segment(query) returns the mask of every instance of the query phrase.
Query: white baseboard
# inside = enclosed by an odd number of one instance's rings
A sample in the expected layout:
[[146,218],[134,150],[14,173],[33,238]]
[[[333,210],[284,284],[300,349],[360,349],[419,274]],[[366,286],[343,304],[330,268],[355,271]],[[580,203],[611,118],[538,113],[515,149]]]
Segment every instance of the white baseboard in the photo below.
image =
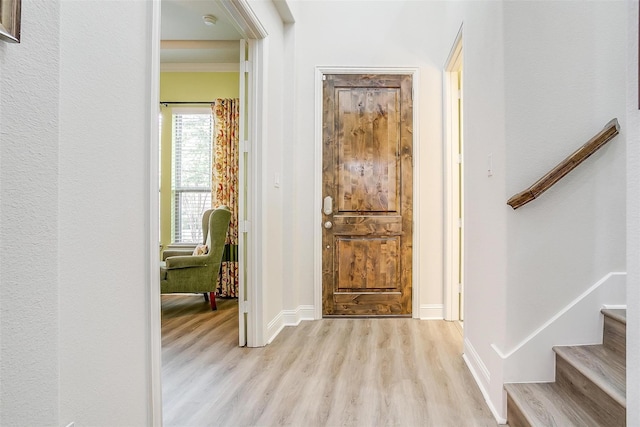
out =
[[268,337],[267,344],[272,342],[282,330],[286,326],[297,326],[302,320],[314,320],[315,310],[314,305],[300,305],[294,310],[283,310],[268,324],[266,337]]
[[284,321],[285,326],[297,326],[301,321],[306,320],[314,320],[315,309],[313,305],[300,305],[294,310],[283,310],[282,313]]
[[[465,347],[466,351],[464,352],[462,357],[475,380],[484,398],[486,403],[498,424],[503,425],[507,423],[507,421],[495,407],[490,397],[490,395],[485,385],[490,383],[490,373],[486,366],[480,358],[471,343],[465,339]],[[482,377],[486,380],[486,384],[482,379],[478,373],[480,370]]]
[[[482,375],[482,379],[485,381],[479,381],[479,386],[483,386],[480,384],[489,384],[491,380],[490,372],[484,363],[475,350],[475,349],[469,340],[465,338],[464,343],[464,353],[466,360],[468,360],[467,355],[471,357],[470,362],[472,362],[472,366],[470,366],[470,370],[474,373],[479,371]],[[474,374],[474,378],[478,376]]]
[[270,344],[277,336],[282,330],[285,327],[283,315],[282,311],[277,314],[275,318],[270,321],[267,326],[266,335],[267,339],[266,344]]
[[443,304],[421,304],[420,307],[419,318],[422,320],[442,320],[444,317],[444,308]]

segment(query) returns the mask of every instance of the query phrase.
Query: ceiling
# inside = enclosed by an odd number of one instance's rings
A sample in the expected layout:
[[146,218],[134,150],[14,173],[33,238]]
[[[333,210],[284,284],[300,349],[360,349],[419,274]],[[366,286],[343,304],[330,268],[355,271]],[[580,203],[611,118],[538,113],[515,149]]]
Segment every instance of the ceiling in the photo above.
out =
[[[239,42],[242,37],[227,17],[226,13],[216,0],[161,0],[161,44],[160,63],[165,64],[230,64],[239,62]],[[203,19],[204,15],[214,15],[217,19],[216,24],[211,26],[204,23]]]

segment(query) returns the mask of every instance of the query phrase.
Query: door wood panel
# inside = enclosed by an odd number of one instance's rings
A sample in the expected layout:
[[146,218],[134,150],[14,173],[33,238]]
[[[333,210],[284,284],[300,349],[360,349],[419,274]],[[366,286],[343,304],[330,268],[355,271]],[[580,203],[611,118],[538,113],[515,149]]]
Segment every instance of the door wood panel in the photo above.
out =
[[412,99],[412,77],[408,75],[336,75],[324,75],[323,90],[323,198],[332,197],[332,212],[323,212],[323,316],[411,315],[412,264],[412,182],[413,178]]

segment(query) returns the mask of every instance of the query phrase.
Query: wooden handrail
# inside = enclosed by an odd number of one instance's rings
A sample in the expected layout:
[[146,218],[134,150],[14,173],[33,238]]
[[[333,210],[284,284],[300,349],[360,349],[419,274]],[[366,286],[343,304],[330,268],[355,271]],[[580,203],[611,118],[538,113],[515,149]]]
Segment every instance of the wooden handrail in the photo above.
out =
[[619,133],[620,127],[617,118],[615,118],[605,125],[604,129],[593,137],[587,142],[527,189],[511,197],[507,202],[514,210],[528,203],[538,197],[590,156],[603,146]]

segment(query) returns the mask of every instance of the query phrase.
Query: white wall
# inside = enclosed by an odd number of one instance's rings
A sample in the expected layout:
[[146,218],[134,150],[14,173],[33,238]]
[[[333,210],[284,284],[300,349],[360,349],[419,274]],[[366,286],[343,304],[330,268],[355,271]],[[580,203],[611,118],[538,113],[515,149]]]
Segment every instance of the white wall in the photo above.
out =
[[59,334],[58,237],[58,182],[59,84],[58,29],[60,25],[59,3],[47,0],[23,1],[22,41],[19,45],[0,42],[0,254],[2,272],[0,278],[0,425],[43,425],[58,421],[59,410],[58,388],[59,374]]
[[[638,106],[638,0],[627,0],[627,7],[627,92],[627,223],[627,261],[628,265],[627,302],[627,402],[640,402],[640,246],[640,113]],[[630,404],[627,408],[627,426],[640,426],[640,409],[638,405]]]
[[148,289],[148,208],[149,118],[148,109],[150,1],[82,1],[23,0],[22,44],[15,45],[0,44],[0,147],[2,163],[0,173],[2,282],[0,288],[1,375],[0,410],[1,425],[66,425],[73,420],[79,425],[148,425],[149,419]]
[[[466,359],[489,402],[495,415],[502,412],[501,404],[503,380],[503,362],[490,348],[491,343],[504,343],[506,312],[505,302],[507,266],[508,262],[506,217],[509,208],[506,204],[506,141],[503,33],[503,10],[501,2],[456,2],[451,4],[449,25],[456,28],[463,21],[464,79],[464,175],[465,279],[465,333],[464,351]],[[489,177],[487,171],[489,153],[493,162],[493,176]]]
[[60,354],[60,423],[74,421],[86,425],[142,425],[148,422],[148,376],[150,356],[146,349],[149,339],[148,316],[149,210],[147,201],[150,151],[149,125],[150,27],[150,1],[105,1],[61,2],[60,51],[59,220]]
[[537,200],[509,214],[507,313],[508,322],[506,346],[513,346],[590,286],[612,271],[626,271],[625,250],[625,141],[627,129],[625,103],[625,51],[619,47],[626,44],[626,12],[624,2],[505,2],[505,59],[507,166],[507,191],[509,196],[526,188],[603,128],[610,119],[618,117],[621,127],[621,134]]
[[283,244],[283,284],[285,291],[283,297],[284,307],[291,309],[298,308],[300,299],[300,286],[294,286],[296,278],[292,266],[297,253],[297,245],[301,237],[292,232],[296,220],[298,219],[293,210],[293,193],[295,186],[294,161],[295,157],[294,153],[298,150],[296,128],[293,123],[297,110],[297,100],[294,92],[298,75],[295,61],[296,29],[295,24],[285,24],[284,31],[284,47],[285,52],[283,72],[283,81],[287,83],[284,89],[283,99],[284,115],[287,119],[283,123],[283,138],[285,142],[283,149],[281,174],[282,180],[281,185],[284,199],[283,214],[284,239]]

